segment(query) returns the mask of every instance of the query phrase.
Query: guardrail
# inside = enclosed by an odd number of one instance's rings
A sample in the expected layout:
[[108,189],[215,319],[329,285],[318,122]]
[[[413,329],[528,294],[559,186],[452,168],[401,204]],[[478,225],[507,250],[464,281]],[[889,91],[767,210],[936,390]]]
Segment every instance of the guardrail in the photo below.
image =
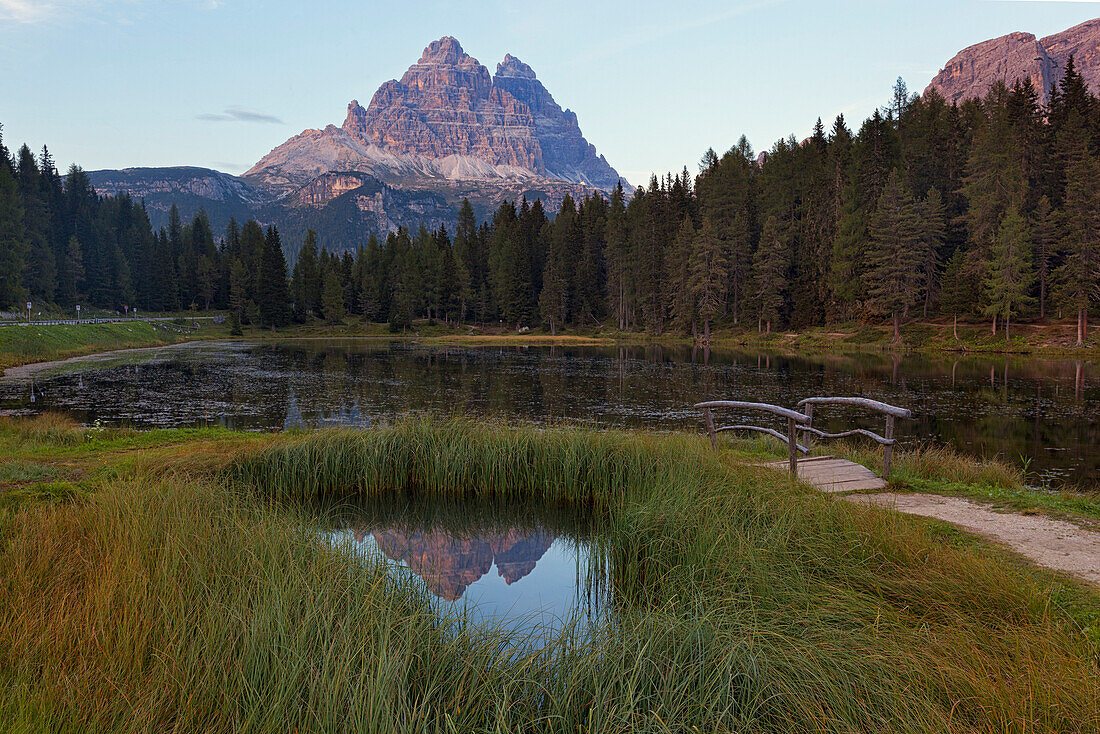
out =
[[[893,448],[897,441],[893,437],[896,418],[911,419],[912,415],[910,410],[869,399],[858,397],[810,397],[797,402],[798,407],[803,408],[811,420],[799,427],[806,433],[822,438],[839,438],[854,435],[863,435],[884,446],[883,469],[882,478],[887,480],[891,468]],[[827,433],[811,426],[815,405],[837,405],[863,407],[886,415],[884,437],[866,429],[854,429],[837,433]],[[813,439],[807,438],[807,444]]]
[[[796,438],[796,424],[809,424],[811,417],[796,411],[765,403],[733,401],[709,401],[696,404],[694,407],[702,410],[713,450],[718,450],[717,434],[724,431],[745,430],[760,432],[777,438],[788,444],[790,472],[792,476],[797,476],[797,452],[808,453],[809,449],[798,444]],[[714,408],[725,408],[756,411],[770,413],[787,419],[787,432],[786,436],[771,428],[746,425],[731,425],[715,428],[712,412]]]
[[[809,454],[812,435],[821,438],[838,438],[856,435],[866,436],[884,446],[883,479],[887,479],[890,472],[893,448],[897,441],[893,438],[895,419],[909,419],[913,416],[910,410],[877,401],[859,397],[810,397],[797,402],[797,407],[805,411],[801,412],[770,404],[738,401],[708,401],[695,404],[695,408],[702,410],[707,431],[714,451],[718,448],[717,433],[738,430],[760,432],[774,437],[787,444],[791,476],[797,476],[797,453]],[[865,429],[854,429],[837,433],[828,433],[812,427],[814,407],[826,405],[856,406],[873,410],[886,415],[885,437]],[[766,427],[740,424],[715,427],[712,411],[718,408],[736,409],[770,413],[787,419],[787,435]],[[807,433],[806,447],[797,442],[797,430]]]

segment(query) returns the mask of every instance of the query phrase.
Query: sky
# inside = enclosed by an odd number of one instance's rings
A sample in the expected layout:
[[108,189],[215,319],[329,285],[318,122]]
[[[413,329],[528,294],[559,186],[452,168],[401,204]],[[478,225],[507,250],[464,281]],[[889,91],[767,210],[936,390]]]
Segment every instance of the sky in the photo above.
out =
[[342,123],[350,99],[366,105],[381,82],[400,77],[432,40],[451,34],[492,73],[507,52],[529,64],[560,105],[576,111],[584,136],[632,183],[644,183],[652,172],[694,170],[707,147],[724,152],[744,133],[758,151],[784,136],[806,137],[818,116],[828,125],[841,112],[854,128],[877,107],[886,105],[899,75],[918,93],[959,49],[1015,30],[1046,36],[1100,15],[1100,0],[837,0],[692,0],[517,3],[513,0],[424,2],[411,0],[0,0],[0,122],[7,147],[48,145],[60,169],[75,161],[88,170],[137,166],[195,165],[240,174],[277,145],[305,129]]

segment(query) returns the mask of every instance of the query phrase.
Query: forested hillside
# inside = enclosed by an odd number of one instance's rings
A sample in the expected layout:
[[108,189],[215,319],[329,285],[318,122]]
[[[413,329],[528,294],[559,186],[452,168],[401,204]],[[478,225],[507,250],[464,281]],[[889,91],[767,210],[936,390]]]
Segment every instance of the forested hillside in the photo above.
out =
[[565,201],[557,211],[544,213],[540,201],[503,202],[489,221],[477,222],[469,203],[462,205],[454,232],[399,229],[353,252],[320,252],[309,234],[288,282],[277,230],[233,222],[217,242],[204,214],[154,233],[142,205],[124,196],[97,198],[79,167],[61,179],[45,150],[37,158],[27,149],[0,156],[0,308],[28,297],[69,307],[78,301],[113,308],[129,303],[145,309],[230,308],[241,320],[272,324],[315,316],[335,321],[351,314],[400,326],[422,317],[458,322],[501,322],[513,327],[611,324],[627,329],[707,335],[714,321],[797,328],[858,319],[880,319],[898,326],[906,318],[942,315],[987,319],[995,332],[1020,319],[1075,318],[1082,339],[1089,314],[1100,301],[1100,108],[1071,62],[1045,108],[1029,82],[994,86],[985,98],[951,106],[933,90],[911,97],[900,80],[890,104],[852,130],[841,116],[827,130],[820,120],[807,140],[783,139],[758,158],[744,138],[722,156],[707,150],[695,175],[687,171],[652,180],[627,199],[622,191]]

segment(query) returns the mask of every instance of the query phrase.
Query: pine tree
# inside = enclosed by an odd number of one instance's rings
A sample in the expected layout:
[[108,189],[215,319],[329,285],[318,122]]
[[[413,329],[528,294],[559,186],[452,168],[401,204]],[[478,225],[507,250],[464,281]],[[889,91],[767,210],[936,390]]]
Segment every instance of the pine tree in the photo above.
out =
[[718,236],[715,225],[710,219],[706,218],[698,235],[695,239],[690,265],[690,289],[698,305],[698,314],[704,324],[704,344],[710,343],[711,322],[721,314],[722,300],[728,278],[728,264],[726,250]]
[[1050,284],[1051,270],[1059,239],[1057,229],[1056,212],[1052,209],[1049,198],[1044,194],[1033,212],[1032,231],[1032,239],[1034,244],[1036,271],[1039,287],[1038,299],[1040,319],[1046,319],[1046,306]]
[[319,306],[322,286],[321,279],[322,275],[319,269],[316,233],[310,228],[306,234],[303,245],[298,254],[298,259],[293,270],[291,285],[291,295],[294,301],[296,313],[302,319],[316,310]]
[[344,294],[337,273],[331,268],[325,271],[323,278],[322,307],[325,320],[332,324],[342,323],[345,316]]
[[912,197],[902,182],[898,171],[894,168],[888,179],[869,223],[871,246],[866,284],[869,305],[879,314],[892,316],[895,343],[900,339],[900,321],[907,308],[913,304],[919,291],[922,275],[918,254],[920,248],[921,230]]
[[257,299],[260,319],[264,326],[273,327],[285,326],[289,321],[289,297],[285,259],[282,250],[281,241],[277,229],[273,225],[268,227],[263,244]]
[[983,286],[986,304],[985,313],[992,318],[994,334],[998,315],[1003,319],[1006,343],[1010,337],[1009,332],[1011,319],[1031,304],[1033,300],[1029,294],[1034,278],[1031,261],[1030,238],[1026,221],[1014,206],[1010,206],[1002,222],[992,248],[990,264]]
[[770,216],[765,222],[756,252],[754,253],[752,272],[752,300],[758,321],[758,330],[770,333],[772,324],[779,322],[787,286],[788,246],[786,239],[775,216]]
[[920,242],[917,257],[921,273],[921,289],[924,295],[923,316],[927,318],[935,287],[937,272],[940,261],[940,253],[944,246],[946,235],[946,216],[942,198],[938,189],[933,187],[919,206],[919,212],[921,231]]
[[697,327],[697,298],[692,288],[691,267],[692,256],[696,247],[696,232],[690,217],[685,216],[666,260],[666,279],[670,289],[670,301],[669,305],[673,326],[685,332],[690,326],[694,338]]
[[21,198],[5,152],[0,149],[0,221],[0,307],[10,307],[16,305],[21,299],[24,293],[21,283],[27,246],[24,227],[24,214]]
[[1077,346],[1083,345],[1087,338],[1088,312],[1100,298],[1100,161],[1082,150],[1077,161],[1067,167],[1067,179],[1062,246],[1066,253],[1064,263],[1058,268],[1059,294],[1061,302],[1075,313],[1077,318]]

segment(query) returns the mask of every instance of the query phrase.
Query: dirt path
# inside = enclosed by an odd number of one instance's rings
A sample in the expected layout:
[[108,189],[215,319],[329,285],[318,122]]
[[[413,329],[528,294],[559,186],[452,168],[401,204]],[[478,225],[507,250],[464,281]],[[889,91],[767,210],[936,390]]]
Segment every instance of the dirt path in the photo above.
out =
[[998,512],[966,499],[933,495],[884,493],[864,495],[850,495],[844,498],[853,502],[890,508],[901,512],[935,518],[952,523],[978,535],[1002,543],[1041,566],[1075,575],[1096,584],[1100,584],[1100,532],[1085,529],[1075,524],[1038,515],[1023,515],[1016,513]]

